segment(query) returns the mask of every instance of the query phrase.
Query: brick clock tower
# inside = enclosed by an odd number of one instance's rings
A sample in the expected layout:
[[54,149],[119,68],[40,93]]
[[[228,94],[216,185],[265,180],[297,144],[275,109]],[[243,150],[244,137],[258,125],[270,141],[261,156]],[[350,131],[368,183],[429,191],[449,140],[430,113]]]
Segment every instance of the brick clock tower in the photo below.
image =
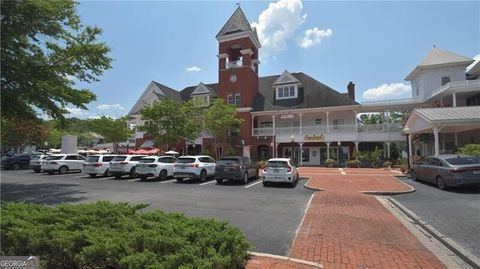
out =
[[252,118],[250,112],[259,87],[258,64],[259,66],[258,53],[261,46],[257,36],[256,29],[251,27],[243,11],[238,7],[230,18],[217,35],[216,38],[219,43],[219,52],[218,56],[219,62],[219,79],[217,95],[228,103],[236,105],[238,114],[244,121],[241,126],[239,136],[232,141],[236,145],[242,145],[243,139],[243,153],[250,152],[250,149],[255,150],[252,146],[256,142],[252,137]]

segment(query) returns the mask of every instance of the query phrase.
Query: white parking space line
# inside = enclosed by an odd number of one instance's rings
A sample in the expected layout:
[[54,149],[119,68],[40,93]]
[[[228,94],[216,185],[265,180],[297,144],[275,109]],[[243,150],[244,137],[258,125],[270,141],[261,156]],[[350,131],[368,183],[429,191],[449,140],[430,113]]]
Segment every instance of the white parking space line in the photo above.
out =
[[256,181],[244,187],[244,189],[246,189],[256,185],[262,182],[262,180],[257,180],[259,181]]
[[203,186],[204,185],[213,184],[211,183],[216,183],[216,180],[210,180],[212,181],[208,181],[200,184],[199,185]]
[[142,180],[140,179],[128,179],[127,181],[131,182],[140,181]]
[[88,176],[86,175],[82,175],[78,176],[73,177],[75,178],[85,178]]
[[161,184],[174,182],[177,180],[175,179],[171,179],[173,180],[168,180],[160,182]]

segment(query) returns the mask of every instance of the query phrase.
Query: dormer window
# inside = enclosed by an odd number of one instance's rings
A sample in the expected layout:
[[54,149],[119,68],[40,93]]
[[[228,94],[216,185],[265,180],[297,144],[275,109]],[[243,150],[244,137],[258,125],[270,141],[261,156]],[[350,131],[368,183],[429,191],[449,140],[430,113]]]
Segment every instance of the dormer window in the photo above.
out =
[[197,96],[193,96],[194,106],[197,107],[202,107],[209,106],[210,104],[210,95],[195,95]]
[[297,85],[285,85],[283,86],[278,86],[274,89],[276,89],[276,98],[277,100],[286,99],[297,98],[298,96],[298,89]]

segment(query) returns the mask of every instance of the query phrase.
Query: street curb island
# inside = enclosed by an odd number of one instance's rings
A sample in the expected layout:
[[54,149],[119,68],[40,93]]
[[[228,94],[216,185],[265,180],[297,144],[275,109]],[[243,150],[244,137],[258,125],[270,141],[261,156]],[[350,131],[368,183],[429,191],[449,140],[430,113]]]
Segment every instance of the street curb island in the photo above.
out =
[[292,262],[295,263],[310,266],[314,268],[324,268],[322,264],[305,260],[293,258],[286,256],[277,255],[265,253],[249,251],[248,254],[251,256],[261,257],[275,259]]
[[408,187],[409,189],[410,190],[402,191],[359,191],[360,193],[376,195],[394,195],[411,193],[416,191],[416,189],[412,186],[406,183],[399,179],[399,177],[407,177],[403,175],[401,176],[392,176],[396,181]]

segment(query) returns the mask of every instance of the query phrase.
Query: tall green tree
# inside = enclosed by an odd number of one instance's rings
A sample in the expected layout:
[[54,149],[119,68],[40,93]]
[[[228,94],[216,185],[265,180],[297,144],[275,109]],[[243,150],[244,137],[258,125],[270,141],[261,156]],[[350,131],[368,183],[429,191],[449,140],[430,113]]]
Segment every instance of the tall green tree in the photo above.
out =
[[141,114],[142,118],[145,122],[144,126],[138,127],[141,131],[145,131],[147,135],[155,140],[155,145],[159,148],[166,150],[169,150],[171,145],[175,145],[184,139],[188,140],[192,140],[198,137],[201,131],[202,126],[200,123],[200,111],[193,106],[193,101],[181,104],[174,100],[167,98],[159,102],[156,102],[142,109]]
[[2,117],[13,118],[33,119],[37,117],[37,113],[42,112],[53,118],[64,119],[65,107],[70,104],[83,109],[87,109],[85,105],[96,98],[94,93],[86,89],[76,89],[74,78],[80,82],[89,82],[96,81],[103,72],[111,67],[111,58],[107,55],[110,50],[105,44],[96,40],[101,33],[101,29],[97,27],[83,26],[77,13],[77,2],[70,0],[57,0],[53,1],[43,0],[15,1],[1,0],[1,13],[0,17],[2,33],[1,38],[1,78],[2,92],[1,97]]
[[2,148],[14,147],[18,153],[21,147],[32,145],[36,145],[39,147],[43,147],[44,143],[48,138],[49,128],[43,121],[39,120],[31,120],[12,118],[14,119],[1,118],[1,136]]
[[227,104],[221,99],[214,99],[211,106],[205,109],[203,112],[204,129],[213,137],[213,144],[215,148],[215,152],[217,159],[221,156],[221,152],[225,152],[225,150],[221,150],[226,148],[228,144],[228,139],[231,132],[235,132],[239,129],[242,119],[238,117],[235,106]]
[[100,118],[91,120],[90,124],[92,131],[93,131],[101,135],[105,138],[106,142],[111,142],[113,145],[113,151],[118,153],[118,147],[120,142],[126,141],[132,132],[127,126],[128,122],[128,117],[124,117],[116,119],[113,119],[109,117],[103,116]]

